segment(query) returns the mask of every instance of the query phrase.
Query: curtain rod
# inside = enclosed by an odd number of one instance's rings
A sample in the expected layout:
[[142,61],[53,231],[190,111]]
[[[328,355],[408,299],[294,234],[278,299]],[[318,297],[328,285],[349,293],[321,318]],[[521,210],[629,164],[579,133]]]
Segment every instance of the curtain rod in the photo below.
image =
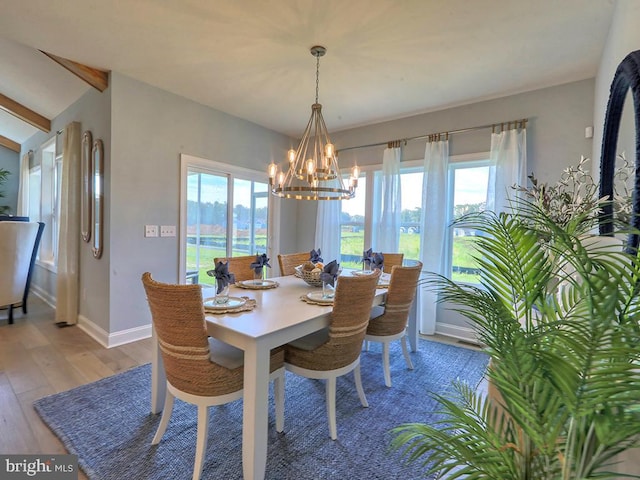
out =
[[438,138],[443,135],[447,140],[449,135],[458,134],[490,128],[491,128],[495,134],[495,131],[498,126],[503,131],[506,124],[508,130],[513,123],[514,128],[525,128],[529,119],[525,118],[519,120],[515,120],[467,128],[417,136],[391,141],[387,141],[364,145],[347,147],[337,150],[337,153],[350,150],[364,148],[386,145],[396,144],[398,146],[402,141],[406,145],[407,142],[415,140],[433,138]]

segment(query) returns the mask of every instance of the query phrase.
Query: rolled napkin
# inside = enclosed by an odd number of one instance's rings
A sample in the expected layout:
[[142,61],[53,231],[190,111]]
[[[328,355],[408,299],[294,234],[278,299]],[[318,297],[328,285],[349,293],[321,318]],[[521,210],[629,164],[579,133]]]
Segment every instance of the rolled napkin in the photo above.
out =
[[228,263],[224,263],[220,260],[216,265],[214,270],[207,271],[208,275],[213,277],[216,279],[217,289],[216,293],[220,293],[225,287],[234,282],[235,276],[228,271]]
[[321,250],[319,247],[318,250],[311,250],[310,254],[310,258],[309,260],[314,263],[324,262],[321,256]]
[[251,263],[250,266],[254,271],[257,275],[261,275],[265,266],[270,267],[271,269],[271,265],[267,262],[270,260],[265,253],[261,254],[256,254],[256,261]]
[[363,251],[362,263],[363,261],[363,266],[370,266],[373,259],[373,255],[372,248],[367,249],[369,250]]
[[374,252],[371,262],[371,266],[372,270],[375,269],[383,270],[384,258],[382,252],[376,252],[375,254]]
[[335,259],[324,266],[323,271],[320,275],[321,281],[332,286],[334,286],[336,278],[338,277],[339,265]]

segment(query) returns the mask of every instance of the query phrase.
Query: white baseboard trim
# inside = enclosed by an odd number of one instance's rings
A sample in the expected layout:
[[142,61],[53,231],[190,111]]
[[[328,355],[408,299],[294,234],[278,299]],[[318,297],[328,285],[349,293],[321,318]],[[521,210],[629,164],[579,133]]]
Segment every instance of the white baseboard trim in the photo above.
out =
[[142,326],[120,331],[119,332],[109,333],[80,314],[78,320],[78,327],[99,343],[106,348],[112,348],[139,340],[151,337],[152,333],[151,325]]
[[35,285],[31,285],[29,295],[33,294],[38,297],[49,306],[54,309],[56,308],[56,298],[51,295],[43,289]]
[[455,325],[437,322],[436,325],[436,334],[452,337],[472,343],[480,345],[480,343],[474,330],[468,327],[463,327]]

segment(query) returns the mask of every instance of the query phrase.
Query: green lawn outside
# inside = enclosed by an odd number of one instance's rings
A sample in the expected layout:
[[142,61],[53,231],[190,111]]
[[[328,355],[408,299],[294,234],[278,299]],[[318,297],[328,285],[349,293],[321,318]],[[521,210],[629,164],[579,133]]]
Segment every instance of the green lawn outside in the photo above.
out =
[[[475,237],[467,236],[463,237],[455,237],[453,243],[453,265],[457,267],[470,268],[477,268],[477,264],[472,257],[473,249],[472,244]],[[214,258],[226,256],[223,248],[202,246],[200,250],[200,267],[198,272],[200,284],[213,284],[212,279],[205,272],[214,268]],[[342,254],[361,257],[364,249],[364,232],[346,232],[342,231]],[[404,253],[405,260],[418,260],[419,254],[420,236],[416,234],[400,233],[400,252]],[[463,282],[478,283],[478,275],[453,271],[453,280]],[[195,245],[188,244],[187,249],[187,271],[192,271],[196,269]],[[362,263],[342,261],[342,268],[360,268]],[[256,243],[264,247],[266,243],[266,236],[256,237]],[[234,255],[246,255],[246,250],[237,250]],[[271,259],[271,264],[274,268],[276,259]],[[242,238],[240,242],[234,244],[242,244]],[[212,234],[206,237],[214,237]]]

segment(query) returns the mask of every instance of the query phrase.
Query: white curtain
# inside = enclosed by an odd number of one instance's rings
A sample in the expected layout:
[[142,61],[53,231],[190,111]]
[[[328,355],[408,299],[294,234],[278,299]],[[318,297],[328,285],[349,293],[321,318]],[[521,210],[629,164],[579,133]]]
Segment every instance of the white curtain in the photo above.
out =
[[27,153],[22,156],[21,160],[19,178],[19,186],[17,206],[17,210],[16,214],[19,216],[29,216],[29,174],[30,168],[29,164],[30,154]]
[[[421,232],[421,238],[420,253],[424,271],[441,274],[445,274],[445,254],[446,236],[448,229],[446,211],[444,207],[447,199],[446,191],[449,159],[449,145],[448,140],[435,140],[427,143],[425,151],[422,199]],[[423,334],[431,335],[435,333],[436,319],[437,293],[429,288],[422,287],[418,291],[418,310],[420,330]]]
[[80,200],[81,178],[80,168],[81,162],[81,138],[80,125],[77,121],[66,126],[64,131],[60,209],[60,223],[58,243],[57,289],[56,310],[56,323],[76,324],[78,315],[79,269],[80,211]]
[[402,150],[399,146],[393,148],[386,148],[383,155],[382,176],[382,203],[381,216],[376,237],[376,241],[375,250],[385,252],[399,252],[399,237],[401,206],[401,196],[400,163],[402,154]]
[[340,263],[340,237],[341,229],[340,225],[341,205],[341,200],[322,200],[318,202],[315,235],[315,244],[312,249],[321,249],[321,256],[326,263],[336,259]]
[[499,133],[492,133],[490,157],[491,164],[488,183],[486,209],[498,212],[507,210],[509,206],[509,198],[514,196],[515,192],[511,187],[515,185],[526,185],[526,129],[513,128]]

